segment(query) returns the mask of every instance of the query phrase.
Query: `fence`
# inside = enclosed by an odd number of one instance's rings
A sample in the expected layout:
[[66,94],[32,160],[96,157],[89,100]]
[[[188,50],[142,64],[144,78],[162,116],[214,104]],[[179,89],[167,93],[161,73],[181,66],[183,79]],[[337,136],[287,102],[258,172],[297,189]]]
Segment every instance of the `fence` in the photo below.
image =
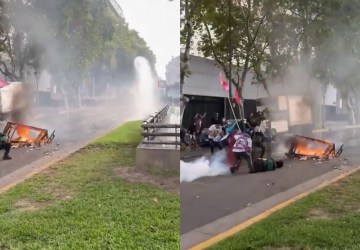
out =
[[[142,142],[143,144],[164,145],[174,145],[177,149],[180,145],[179,134],[178,130],[181,128],[179,124],[163,124],[164,119],[167,115],[170,105],[169,103],[163,107],[160,111],[155,113],[155,115],[151,116],[144,120],[141,126],[143,129],[142,135],[144,138]],[[174,138],[174,140],[170,140],[164,137],[169,137]],[[170,132],[168,131],[174,129],[174,132]],[[156,138],[161,138],[160,140],[156,140]]]

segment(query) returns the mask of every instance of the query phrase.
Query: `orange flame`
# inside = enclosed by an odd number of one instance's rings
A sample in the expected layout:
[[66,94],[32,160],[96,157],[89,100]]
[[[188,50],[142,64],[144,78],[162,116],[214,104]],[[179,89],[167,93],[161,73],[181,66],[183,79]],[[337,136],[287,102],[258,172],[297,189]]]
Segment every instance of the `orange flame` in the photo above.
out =
[[319,143],[300,143],[296,145],[296,148],[295,153],[302,155],[313,156],[323,156],[328,146],[328,144],[319,145],[321,144]]
[[18,135],[20,136],[19,140],[22,141],[29,141],[29,142],[33,141],[33,137],[32,139],[30,135],[29,132],[30,134],[30,129],[25,126],[18,126],[16,130]]

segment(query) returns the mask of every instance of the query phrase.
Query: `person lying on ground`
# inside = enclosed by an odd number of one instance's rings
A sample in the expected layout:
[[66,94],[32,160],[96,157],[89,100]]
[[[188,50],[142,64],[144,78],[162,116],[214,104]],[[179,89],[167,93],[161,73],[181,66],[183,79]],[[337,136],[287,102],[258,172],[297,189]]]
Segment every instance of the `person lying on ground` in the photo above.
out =
[[282,160],[276,161],[274,159],[270,158],[259,158],[254,161],[253,160],[254,170],[255,172],[259,172],[274,171],[278,168],[282,168],[284,164]]
[[3,160],[10,160],[12,159],[9,155],[11,148],[11,143],[8,139],[7,136],[0,132],[0,150],[5,150],[4,157],[3,155]]
[[223,135],[223,131],[221,125],[220,127],[220,123],[218,123],[211,125],[209,128],[209,134],[208,139],[209,137],[209,142],[211,150],[211,155],[212,153],[213,155],[215,146],[216,146],[220,149],[218,150],[222,150],[222,144],[221,139]]

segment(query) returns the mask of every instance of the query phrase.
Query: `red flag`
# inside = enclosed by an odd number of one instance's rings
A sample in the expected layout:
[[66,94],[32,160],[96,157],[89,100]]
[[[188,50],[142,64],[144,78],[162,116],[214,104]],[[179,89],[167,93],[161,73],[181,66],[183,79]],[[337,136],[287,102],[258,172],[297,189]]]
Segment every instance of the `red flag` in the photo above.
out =
[[0,80],[0,88],[7,86],[8,84],[6,81]]
[[229,91],[229,85],[227,81],[223,80],[221,72],[219,74],[219,78],[220,84],[221,84],[224,91]]
[[237,105],[240,105],[240,101],[239,96],[237,89],[235,89],[235,93],[234,100]]

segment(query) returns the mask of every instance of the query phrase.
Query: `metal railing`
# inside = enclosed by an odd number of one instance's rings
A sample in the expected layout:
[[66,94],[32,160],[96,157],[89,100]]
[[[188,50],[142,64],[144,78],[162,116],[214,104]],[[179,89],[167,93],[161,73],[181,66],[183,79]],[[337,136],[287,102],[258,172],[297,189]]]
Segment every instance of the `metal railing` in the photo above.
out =
[[[170,104],[166,104],[161,110],[155,113],[155,115],[150,116],[145,120],[143,122],[141,126],[143,129],[142,135],[144,138],[142,142],[143,144],[164,145],[174,145],[177,149],[180,145],[180,141],[179,139],[180,135],[179,130],[180,132],[180,124],[164,124],[163,122],[169,110]],[[169,137],[173,137],[175,140],[169,140],[165,141],[161,140],[155,140],[156,137],[160,138]],[[161,132],[160,129],[166,130],[170,129],[174,129],[174,132]]]

